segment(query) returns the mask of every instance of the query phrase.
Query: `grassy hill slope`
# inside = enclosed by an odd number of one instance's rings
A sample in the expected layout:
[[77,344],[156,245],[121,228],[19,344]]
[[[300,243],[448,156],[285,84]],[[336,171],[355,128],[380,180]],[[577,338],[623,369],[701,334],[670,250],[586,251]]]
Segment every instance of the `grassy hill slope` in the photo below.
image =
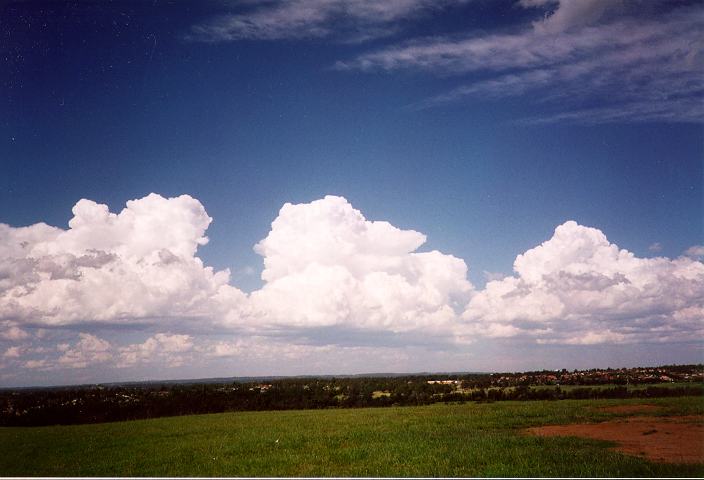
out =
[[[573,438],[539,438],[526,435],[520,430],[529,426],[606,420],[618,415],[597,410],[598,406],[646,403],[635,399],[629,400],[476,403],[365,409],[341,409],[213,414],[103,424],[21,428],[0,428],[0,472],[6,476],[427,476],[656,476],[704,476],[704,465],[655,464],[609,450],[606,442]],[[656,415],[704,415],[704,399],[695,397],[646,400],[648,404],[662,406]]]

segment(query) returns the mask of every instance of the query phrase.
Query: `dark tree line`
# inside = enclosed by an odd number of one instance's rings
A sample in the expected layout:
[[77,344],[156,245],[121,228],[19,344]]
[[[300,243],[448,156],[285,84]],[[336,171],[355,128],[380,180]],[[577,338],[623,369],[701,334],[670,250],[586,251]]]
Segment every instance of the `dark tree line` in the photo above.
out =
[[678,380],[689,382],[665,386],[651,385],[635,388],[614,382],[605,386],[592,386],[597,379],[615,378],[608,373],[590,371],[593,375],[571,375],[565,378],[586,378],[584,386],[574,387],[544,386],[556,376],[553,372],[536,372],[517,374],[422,375],[389,377],[289,378],[242,383],[237,381],[225,383],[172,383],[6,390],[0,390],[0,426],[28,426],[106,422],[183,415],[240,411],[372,407],[424,405],[440,402],[475,402],[619,398],[641,398],[698,395],[704,395],[704,384],[698,379],[703,366],[690,366],[676,371],[668,371],[668,378],[674,378],[680,373]]

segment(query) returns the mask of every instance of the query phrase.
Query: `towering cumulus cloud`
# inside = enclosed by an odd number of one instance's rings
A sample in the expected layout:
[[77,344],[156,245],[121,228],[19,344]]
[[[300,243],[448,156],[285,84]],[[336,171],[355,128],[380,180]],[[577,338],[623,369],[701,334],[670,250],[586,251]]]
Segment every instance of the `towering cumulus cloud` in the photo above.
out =
[[169,322],[203,316],[209,317],[226,306],[230,307],[244,299],[244,295],[228,284],[230,274],[226,271],[216,272],[195,256],[197,247],[208,242],[203,234],[211,221],[200,202],[187,195],[169,199],[153,194],[141,199],[127,202],[127,207],[118,214],[109,213],[107,206],[81,199],[74,207],[68,231],[38,223],[21,229],[0,224],[0,318],[10,321],[56,326],[77,323],[135,323]]
[[677,259],[640,257],[609,242],[603,232],[569,221],[557,227],[552,238],[515,258],[515,275],[488,282],[484,289],[476,291],[468,280],[465,261],[437,251],[418,251],[427,240],[421,232],[400,229],[385,221],[369,221],[342,197],[329,196],[306,204],[284,204],[268,235],[254,247],[264,260],[263,287],[247,295],[229,284],[229,273],[204,266],[196,250],[207,242],[206,230],[211,221],[200,202],[187,195],[169,199],[153,194],[129,202],[120,213],[110,213],[107,207],[88,200],[77,202],[67,230],[40,224],[19,228],[0,224],[0,380],[13,372],[90,368],[95,365],[135,368],[142,364],[174,368],[225,359],[234,362],[260,361],[272,366],[280,358],[310,358],[320,355],[356,356],[361,351],[383,350],[388,358],[399,358],[408,342],[434,353],[471,351],[478,338],[486,344],[493,339],[531,344],[602,344],[687,342],[704,335],[704,263],[698,260],[698,245]]
[[639,258],[609,242],[601,231],[569,221],[558,227],[551,239],[517,257],[514,264],[515,276],[488,283],[485,289],[473,298],[463,316],[470,322],[470,330],[477,334],[497,337],[528,335],[543,343],[587,344],[608,342],[667,341],[683,340],[704,334],[704,264],[684,257],[673,260],[665,258]]
[[368,221],[342,197],[328,196],[308,204],[284,205],[268,236],[256,245],[255,250],[264,257],[264,270],[262,276],[266,283],[263,289],[252,294],[252,300],[257,310],[265,313],[270,322],[304,327],[342,325],[353,328],[384,329],[398,332],[419,329],[447,331],[468,299],[472,288],[466,277],[467,268],[463,260],[435,251],[419,253],[415,252],[425,241],[425,235],[412,230],[401,230],[384,221]]

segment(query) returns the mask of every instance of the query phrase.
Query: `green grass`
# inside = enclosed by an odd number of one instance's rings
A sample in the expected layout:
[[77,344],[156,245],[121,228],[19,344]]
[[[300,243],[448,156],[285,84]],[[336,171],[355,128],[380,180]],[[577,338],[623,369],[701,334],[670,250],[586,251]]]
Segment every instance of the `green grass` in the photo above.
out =
[[23,428],[0,428],[0,473],[6,476],[510,476],[652,476],[704,476],[704,466],[656,464],[608,450],[609,443],[575,438],[539,438],[522,434],[521,429],[528,426],[605,420],[619,415],[596,410],[598,406],[647,403],[663,406],[662,415],[704,414],[703,398],[684,398],[587,401],[507,402],[366,409],[337,409],[309,411],[251,412],[176,417],[106,424]]

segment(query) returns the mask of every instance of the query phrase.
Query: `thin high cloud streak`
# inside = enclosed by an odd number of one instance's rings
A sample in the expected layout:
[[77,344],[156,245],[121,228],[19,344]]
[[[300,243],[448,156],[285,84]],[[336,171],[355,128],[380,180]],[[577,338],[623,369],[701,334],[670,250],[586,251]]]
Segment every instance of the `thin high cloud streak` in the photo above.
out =
[[381,2],[373,0],[282,0],[263,2],[241,13],[221,15],[206,22],[192,26],[186,38],[190,40],[214,43],[242,40],[296,40],[335,37],[348,42],[361,42],[390,35],[396,32],[400,23],[452,4],[463,3],[463,0],[394,0]]
[[[607,15],[617,15],[638,9],[642,9],[644,2],[637,0],[519,0],[518,4],[524,8],[552,8],[551,13],[546,17],[533,23],[534,27],[539,30],[555,33],[595,23]],[[649,0],[651,4],[658,3],[658,0]]]
[[[479,99],[528,96],[537,97],[536,105],[542,109],[553,109],[552,113],[543,113],[522,120],[529,123],[575,122],[588,123],[652,121],[697,122],[704,120],[702,93],[704,50],[701,33],[704,22],[704,8],[700,5],[678,8],[654,19],[646,19],[636,15],[625,15],[627,3],[598,1],[572,2],[561,1],[552,15],[517,33],[455,38],[429,38],[360,55],[352,61],[338,62],[338,69],[381,70],[389,71],[409,69],[457,76],[481,74],[486,79],[470,81],[419,103],[417,107],[426,108]],[[582,9],[589,9],[590,15],[572,15]],[[547,2],[522,2],[527,5]],[[609,107],[602,106],[607,99]]]
[[[187,195],[169,199],[152,194],[131,202],[119,213],[110,213],[107,207],[85,199],[77,203],[67,230],[40,224],[18,228],[0,224],[0,378],[25,370],[82,369],[93,367],[128,369],[143,365],[181,366],[226,359],[246,363],[257,357],[264,363],[291,356],[314,363],[317,354],[329,359],[379,350],[396,362],[402,361],[404,342],[432,351],[472,351],[474,343],[500,340],[539,344],[579,345],[689,342],[704,335],[704,266],[701,246],[693,246],[678,258],[641,258],[609,242],[601,231],[569,221],[557,227],[550,240],[518,256],[514,262],[514,275],[489,281],[483,290],[476,290],[468,280],[465,261],[437,251],[419,252],[427,237],[418,231],[399,229],[384,221],[369,221],[342,197],[329,196],[306,204],[284,204],[267,235],[254,248],[264,259],[263,288],[248,295],[230,284],[229,271],[205,266],[196,251],[208,241],[205,232],[211,220],[200,202]],[[107,338],[118,326],[124,332],[154,332],[143,341],[130,342],[119,336]]]
[[[448,37],[417,38],[360,54],[355,58],[337,61],[335,68],[341,71],[358,70],[369,72],[409,70],[458,78],[458,86],[417,102],[413,107],[418,109],[433,108],[478,100],[523,97],[534,105],[537,113],[520,119],[518,123],[571,123],[696,122],[704,121],[703,82],[704,48],[701,33],[704,22],[704,6],[659,1],[615,0],[518,0],[514,7],[535,12],[537,19],[515,28],[512,33],[460,34]],[[354,42],[389,36],[402,30],[403,24],[410,19],[419,20],[466,2],[454,1],[399,0],[390,2],[321,0],[289,0],[259,4],[241,13],[225,15],[193,27],[188,37],[192,40],[211,42],[247,40],[295,40],[334,37]]]

